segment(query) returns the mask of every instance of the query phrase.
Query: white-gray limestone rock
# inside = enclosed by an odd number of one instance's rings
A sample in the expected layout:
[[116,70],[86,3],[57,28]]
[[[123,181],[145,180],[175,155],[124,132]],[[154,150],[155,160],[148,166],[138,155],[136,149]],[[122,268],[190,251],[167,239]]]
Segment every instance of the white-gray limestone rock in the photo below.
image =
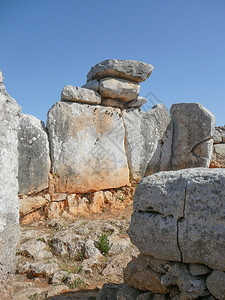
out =
[[[19,217],[18,192],[18,182],[17,178],[18,174],[18,153],[17,146],[18,142],[17,137],[17,130],[19,123],[19,118],[20,108],[14,99],[9,96],[6,92],[1,90],[0,93],[0,166],[0,266],[1,264],[0,273],[0,299],[12,299],[13,292],[12,289],[12,274],[14,274],[15,268],[15,261],[16,247],[19,237]],[[1,74],[1,80],[3,85],[3,77]]]
[[123,78],[137,82],[141,82],[146,80],[151,74],[153,70],[153,66],[149,64],[138,61],[132,60],[124,60],[112,59],[108,59],[97,64],[91,68],[91,69],[87,75],[87,81],[89,81],[95,79],[99,79],[107,77]]
[[84,88],[89,89],[97,92],[99,91],[99,87],[100,85],[98,80],[92,80],[90,81],[89,81],[84,85],[81,87]]
[[137,99],[136,99],[132,101],[127,103],[126,106],[127,109],[132,108],[138,108],[142,106],[146,103],[147,103],[147,99],[143,97],[139,96],[138,95]]
[[19,165],[19,172],[18,176],[19,186],[19,194],[31,194],[36,193],[47,188],[48,186],[48,177],[50,170],[50,160],[49,145],[48,136],[43,122],[33,116],[25,114],[21,114],[20,119],[18,134]]
[[137,98],[139,94],[140,86],[139,84],[128,80],[107,77],[100,80],[100,92],[101,96],[105,98],[118,99],[125,102],[129,102],[136,99]]
[[205,108],[200,104],[196,103],[181,103],[172,105],[170,111],[171,117],[173,124],[173,140],[172,151],[173,155],[172,160],[172,169],[175,170],[196,167],[209,167],[212,151],[213,141],[212,139],[214,131],[215,125],[215,118],[210,111]]
[[163,104],[158,104],[150,110],[146,112],[143,112],[139,109],[130,109],[123,112],[124,123],[126,131],[126,150],[128,161],[129,166],[133,180],[139,182],[144,176],[149,163],[157,150],[158,143],[161,138],[166,130],[169,123],[170,119],[168,112],[166,108]]
[[124,146],[125,131],[120,109],[107,108],[99,106],[91,106],[74,103],[57,102],[49,111],[47,125],[50,138],[50,143],[53,175],[55,182],[56,192],[83,193],[110,188],[117,188],[129,184],[129,171]]
[[224,271],[225,269],[224,253],[225,235],[224,219],[225,211],[225,169],[220,169],[195,168],[177,171],[160,172],[144,178],[138,186],[135,193],[134,200],[134,212],[132,216],[129,232],[131,240],[143,254],[154,256],[155,258],[179,261],[187,263],[195,263],[204,264],[213,269]]
[[64,87],[61,93],[61,100],[64,101],[78,102],[82,103],[91,104],[100,104],[101,102],[101,97],[97,92],[87,88],[76,87],[68,85]]

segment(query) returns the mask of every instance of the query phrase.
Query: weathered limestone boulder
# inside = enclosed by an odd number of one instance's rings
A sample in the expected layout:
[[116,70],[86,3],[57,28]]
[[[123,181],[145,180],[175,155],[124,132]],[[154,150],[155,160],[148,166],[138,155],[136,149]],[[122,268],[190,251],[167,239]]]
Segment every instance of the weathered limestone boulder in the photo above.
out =
[[170,121],[170,118],[167,110],[163,104],[158,104],[150,110],[146,112],[143,112],[138,109],[129,109],[123,112],[124,123],[126,130],[126,151],[128,162],[132,177],[135,181],[139,182],[144,176],[149,163],[157,149],[158,142],[162,137],[167,128]]
[[213,152],[212,157],[210,164],[210,167],[217,168],[225,168],[225,144],[221,144],[223,143],[219,144],[214,144],[213,148]]
[[[143,291],[150,291],[153,293],[167,294],[170,290],[170,288],[161,283],[162,274],[156,272],[148,265],[147,261],[147,257],[142,255],[137,258],[134,259],[130,262],[128,264],[124,272],[124,282],[134,287]],[[165,275],[166,271],[164,271]]]
[[220,143],[225,143],[225,126],[218,126],[220,127],[216,127],[213,135],[213,141],[215,144]]
[[145,97],[138,96],[137,99],[136,99],[132,101],[127,103],[126,106],[127,110],[129,108],[138,108],[144,105],[147,101]]
[[153,70],[153,66],[146,63],[141,62],[133,60],[124,60],[112,59],[108,59],[97,64],[93,67],[91,69],[87,75],[87,81],[89,81],[95,79],[99,79],[107,77],[111,77],[122,78],[137,82],[141,82],[146,80],[151,74]]
[[140,86],[138,83],[123,79],[120,79],[107,77],[100,80],[100,93],[102,97],[107,98],[117,99],[121,100],[125,102],[129,102],[137,98],[139,94]]
[[89,81],[84,85],[81,87],[84,88],[88,89],[98,92],[99,90],[100,84],[98,80],[93,80]]
[[18,116],[20,112],[20,108],[14,99],[11,98],[5,91],[3,87],[3,77],[0,71],[0,80],[2,85],[0,93],[0,266],[0,299],[11,300],[13,295],[12,286],[12,275],[15,270],[15,261],[16,247],[19,237],[19,227],[18,220],[19,216],[18,197],[17,198],[18,190],[18,179],[17,181],[18,170],[17,129],[19,124],[19,120]]
[[225,298],[225,272],[215,270],[207,277],[206,284],[206,285],[208,289],[217,299],[224,300]]
[[61,100],[68,101],[84,103],[91,104],[100,104],[101,100],[101,98],[99,94],[97,92],[87,88],[76,87],[68,85],[64,87],[61,93]]
[[91,106],[74,103],[58,102],[49,110],[47,125],[50,138],[50,144],[53,176],[55,181],[56,192],[83,193],[105,189],[121,187],[129,184],[129,171],[124,146],[125,131],[120,109],[107,108],[98,106]]
[[205,108],[200,104],[196,103],[181,103],[172,105],[170,111],[171,117],[173,124],[173,142],[172,149],[173,153],[172,162],[172,170],[196,167],[209,167],[212,151],[213,141],[212,139],[214,131],[215,125],[215,118],[210,111]]
[[224,253],[225,235],[224,219],[225,209],[225,169],[214,169],[196,168],[177,171],[162,172],[154,174],[143,179],[136,189],[134,200],[134,212],[132,216],[129,232],[131,240],[138,248],[142,254],[153,256],[159,259],[164,259],[189,263],[195,263],[204,264],[213,269],[224,271],[225,269]]
[[48,177],[50,170],[50,160],[49,147],[48,136],[43,122],[33,116],[25,114],[21,114],[18,132],[18,139],[19,161],[19,172],[18,176],[19,186],[19,194],[29,194],[36,193],[47,188],[48,186]]

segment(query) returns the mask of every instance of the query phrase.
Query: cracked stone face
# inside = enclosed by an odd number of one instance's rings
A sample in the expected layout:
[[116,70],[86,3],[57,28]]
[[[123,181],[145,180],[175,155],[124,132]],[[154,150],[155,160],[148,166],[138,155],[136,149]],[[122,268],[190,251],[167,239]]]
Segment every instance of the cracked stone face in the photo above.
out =
[[200,104],[196,103],[181,103],[172,105],[170,110],[173,126],[172,165],[173,170],[196,167],[209,167],[210,161],[212,154],[213,141],[212,138],[214,133],[215,127],[215,118],[210,111],[205,108]]
[[57,192],[82,193],[110,188],[117,188],[129,184],[129,171],[124,147],[125,131],[121,111],[117,109],[98,106],[92,106],[75,103],[58,102],[49,110],[47,124],[49,135],[53,175]]
[[154,256],[155,258],[179,261],[187,263],[197,263],[204,264],[212,268],[223,271],[225,270],[224,251],[225,237],[224,220],[225,210],[224,206],[225,198],[225,170],[221,169],[196,168],[177,171],[160,172],[144,178],[138,186],[135,193],[134,200],[134,212],[132,216],[129,232],[131,240],[143,254]]

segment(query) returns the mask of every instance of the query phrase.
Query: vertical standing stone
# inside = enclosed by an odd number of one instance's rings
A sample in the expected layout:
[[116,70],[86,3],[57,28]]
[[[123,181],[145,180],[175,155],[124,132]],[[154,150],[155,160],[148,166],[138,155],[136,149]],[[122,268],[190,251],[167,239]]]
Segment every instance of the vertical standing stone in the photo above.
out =
[[30,115],[25,114],[21,114],[20,119],[18,134],[19,165],[19,173],[18,177],[19,185],[19,194],[27,194],[36,193],[48,187],[48,177],[50,170],[50,160],[49,147],[48,136],[43,122],[42,122],[35,117]]
[[19,217],[18,198],[17,196],[18,192],[18,183],[17,179],[18,171],[17,133],[18,121],[18,116],[20,112],[20,108],[17,104],[15,100],[10,97],[5,91],[3,84],[3,79],[0,71],[1,88],[0,95],[0,299],[8,300],[12,299],[13,293],[13,274],[15,267],[15,257],[16,247],[19,236],[19,226],[18,221]]
[[170,112],[173,125],[172,167],[173,170],[196,167],[209,167],[210,161],[212,155],[213,143],[212,139],[215,127],[215,119],[214,115],[200,104],[196,103],[181,103],[172,105]]

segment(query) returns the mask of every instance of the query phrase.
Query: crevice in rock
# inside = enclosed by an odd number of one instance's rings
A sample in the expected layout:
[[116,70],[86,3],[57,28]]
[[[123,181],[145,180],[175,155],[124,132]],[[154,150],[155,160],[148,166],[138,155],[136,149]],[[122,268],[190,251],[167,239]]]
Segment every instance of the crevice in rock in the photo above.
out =
[[127,162],[129,173],[129,178],[130,184],[132,180],[132,176],[131,165],[128,158],[127,140],[127,129],[125,124],[123,111],[121,109],[121,116],[125,132],[124,137],[124,146],[125,154]]
[[185,211],[186,203],[187,187],[187,182],[186,180],[185,189],[184,200],[183,207],[182,216],[177,219],[177,244],[180,254],[181,262],[183,262],[183,254],[182,252],[180,243],[179,238],[179,223],[183,221],[185,218]]

